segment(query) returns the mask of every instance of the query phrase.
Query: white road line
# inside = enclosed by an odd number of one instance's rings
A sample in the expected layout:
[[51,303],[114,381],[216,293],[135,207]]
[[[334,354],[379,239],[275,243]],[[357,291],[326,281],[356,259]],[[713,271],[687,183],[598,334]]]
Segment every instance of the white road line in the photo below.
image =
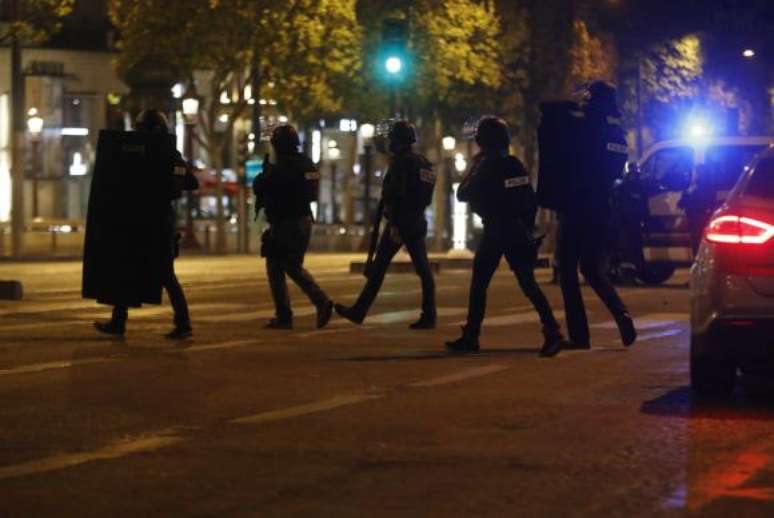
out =
[[[391,311],[367,317],[368,324],[389,324],[407,322],[417,319],[420,313],[418,309],[411,310]],[[438,317],[452,316],[456,316],[464,314],[468,311],[466,307],[438,307],[437,311]]]
[[116,361],[116,358],[106,357],[94,358],[79,360],[70,360],[55,362],[50,362],[28,365],[7,369],[0,369],[0,376],[7,376],[23,374],[37,373],[51,370],[64,369],[85,365],[106,363]]
[[10,466],[0,467],[0,479],[7,479],[20,477],[64,469],[95,461],[113,459],[123,457],[137,453],[154,451],[163,448],[182,442],[183,438],[177,435],[175,429],[170,429],[135,440],[117,442],[91,452],[75,453],[66,453]]
[[[501,327],[539,321],[539,315],[529,306],[515,308],[517,311],[522,309],[527,310],[526,312],[485,318],[483,325],[484,328],[491,327]],[[454,326],[465,325],[467,321],[460,321],[446,325],[449,326]],[[554,316],[561,319],[564,315],[564,311],[554,311]]]
[[452,374],[427,380],[409,384],[408,386],[414,388],[431,387],[453,383],[473,378],[480,377],[509,369],[509,367],[504,365],[487,365],[489,366],[478,367],[465,370]]
[[682,329],[668,329],[670,330],[652,332],[648,333],[638,336],[637,341],[634,345],[638,342],[648,341],[678,335],[682,333]]
[[376,399],[382,397],[375,395],[344,395],[321,401],[300,405],[278,410],[261,413],[255,415],[237,418],[229,422],[236,424],[258,424],[292,418],[332,410],[341,407],[355,404]]
[[[689,313],[652,313],[646,314],[640,317],[635,317],[635,328],[638,330],[644,330],[664,327],[689,321]],[[604,322],[593,324],[589,327],[601,329],[617,329],[617,323],[613,320],[609,320]]]

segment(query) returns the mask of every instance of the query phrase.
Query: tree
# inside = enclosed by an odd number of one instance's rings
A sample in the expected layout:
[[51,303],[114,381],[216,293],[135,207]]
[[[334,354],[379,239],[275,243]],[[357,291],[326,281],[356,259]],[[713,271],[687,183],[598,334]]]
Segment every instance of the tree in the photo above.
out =
[[[57,31],[61,24],[61,19],[72,12],[74,0],[15,0],[18,9],[7,25],[0,24],[0,45],[7,44],[14,36],[21,41],[39,43],[45,41],[49,36]],[[12,2],[4,2],[8,5]]]
[[[382,23],[387,18],[401,18],[406,20],[409,27],[407,50],[408,73],[400,86],[402,115],[421,123],[419,129],[423,133],[422,145],[431,157],[441,158],[440,146],[444,128],[461,127],[464,120],[471,115],[481,114],[484,109],[492,110],[494,93],[503,81],[499,43],[500,24],[491,2],[478,2],[470,0],[420,0],[416,2],[371,0],[358,2],[358,17],[365,28],[364,59],[365,66],[362,81],[364,88],[356,98],[360,112],[375,118],[383,117],[387,113],[389,86],[383,78],[380,48]],[[448,185],[444,174],[439,173],[435,199],[435,247],[440,249],[443,245]]]
[[600,80],[614,81],[617,73],[617,58],[615,46],[610,40],[612,38],[591,34],[587,24],[584,20],[576,19],[573,23],[573,42],[569,52],[570,64],[567,80],[566,91],[575,88],[580,84],[595,80]]
[[225,251],[225,230],[222,177],[224,148],[231,137],[235,123],[257,99],[269,99],[280,102],[292,116],[304,119],[339,108],[340,100],[335,87],[342,79],[356,74],[359,67],[356,49],[359,42],[359,32],[354,15],[354,0],[294,0],[284,3],[267,0],[193,0],[172,3],[162,0],[110,0],[110,17],[121,32],[121,53],[118,63],[119,70],[127,70],[131,65],[148,56],[158,56],[176,67],[182,80],[206,93],[205,102],[200,104],[200,131],[196,134],[216,172],[217,251]]

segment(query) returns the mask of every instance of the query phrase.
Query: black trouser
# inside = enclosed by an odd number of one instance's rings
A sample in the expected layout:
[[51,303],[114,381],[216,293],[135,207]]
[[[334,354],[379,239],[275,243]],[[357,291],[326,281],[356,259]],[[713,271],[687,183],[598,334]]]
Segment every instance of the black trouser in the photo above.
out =
[[404,241],[397,237],[394,227],[387,225],[381,235],[368,279],[359,297],[353,307],[354,311],[365,316],[370,308],[380,289],[389,266],[393,258],[404,244],[414,265],[415,273],[420,277],[422,289],[422,311],[425,317],[432,319],[436,319],[435,284],[429,261],[423,232],[415,238]]
[[609,212],[600,211],[594,214],[560,213],[557,241],[560,281],[564,302],[569,337],[571,341],[580,344],[589,344],[589,328],[577,272],[579,264],[585,279],[605,305],[616,320],[628,311],[609,278],[607,270],[607,259]]
[[313,304],[319,308],[330,300],[311,275],[303,266],[304,256],[308,247],[311,235],[312,219],[308,217],[297,219],[288,219],[271,225],[271,238],[273,242],[273,250],[266,258],[267,274],[275,307],[276,318],[281,321],[291,321],[292,313],[286,279],[286,275],[290,277],[309,298]]
[[513,228],[508,225],[485,223],[483,234],[474,258],[472,279],[470,288],[468,317],[465,332],[468,336],[475,337],[479,336],[486,308],[487,289],[503,255],[514,273],[523,292],[533,305],[540,317],[544,335],[553,337],[559,335],[559,325],[554,316],[551,306],[534,277],[537,255],[537,246],[525,243],[519,243],[513,233]]
[[[174,312],[174,323],[176,327],[186,328],[191,326],[188,307],[184,292],[178,280],[174,270],[174,262],[170,259],[167,264],[167,266],[162,273],[162,285],[166,290]],[[112,316],[113,322],[124,327],[128,317],[128,308],[125,306],[114,306]]]

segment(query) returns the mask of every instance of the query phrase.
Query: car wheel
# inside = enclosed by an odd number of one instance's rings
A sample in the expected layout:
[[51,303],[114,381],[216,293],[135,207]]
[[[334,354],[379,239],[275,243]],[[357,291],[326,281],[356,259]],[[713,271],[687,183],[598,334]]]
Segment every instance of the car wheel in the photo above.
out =
[[690,370],[691,386],[695,394],[702,398],[724,398],[730,396],[733,391],[736,381],[737,367],[734,361],[730,359],[725,360],[721,358],[707,357],[695,352],[697,341],[705,339],[692,334],[691,341],[691,351]]
[[657,285],[666,282],[675,272],[675,266],[668,263],[645,263],[637,270],[637,276],[644,284],[651,285]]

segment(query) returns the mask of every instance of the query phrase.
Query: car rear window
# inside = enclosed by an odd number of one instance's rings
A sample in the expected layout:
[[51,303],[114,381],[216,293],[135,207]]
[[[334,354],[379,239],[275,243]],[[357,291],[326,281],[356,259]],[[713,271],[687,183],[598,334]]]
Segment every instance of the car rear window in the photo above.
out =
[[745,166],[750,163],[756,154],[765,149],[765,146],[738,146],[728,145],[726,146],[712,146],[707,149],[705,162],[712,172],[714,179],[715,188],[719,190],[730,190],[741,176],[745,169]]
[[760,161],[753,172],[746,190],[746,194],[763,198],[774,199],[774,158],[767,158]]

